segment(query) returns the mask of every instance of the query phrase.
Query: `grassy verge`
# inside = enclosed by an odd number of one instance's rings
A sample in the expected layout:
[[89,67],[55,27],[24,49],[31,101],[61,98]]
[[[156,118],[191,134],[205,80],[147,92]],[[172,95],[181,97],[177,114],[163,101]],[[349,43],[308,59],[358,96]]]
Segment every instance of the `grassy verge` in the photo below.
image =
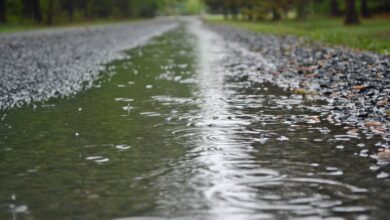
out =
[[340,19],[320,18],[308,20],[304,22],[292,21],[292,20],[280,22],[252,22],[224,20],[222,16],[208,16],[204,18],[212,23],[225,24],[250,30],[256,32],[269,33],[279,35],[290,35],[303,36],[313,40],[319,41],[335,45],[340,45],[358,49],[369,50],[388,55],[390,54],[390,18],[381,17],[364,20],[360,26],[344,26]]
[[5,33],[21,31],[33,29],[36,26],[24,24],[0,24],[0,33]]
[[121,23],[140,21],[144,20],[146,19],[139,19],[134,19],[102,19],[87,21],[78,21],[70,23],[61,23],[49,26],[41,24],[27,23],[23,24],[19,23],[12,23],[0,24],[0,34],[3,33],[9,33],[22,31],[35,30],[51,28],[66,27],[73,27],[90,26],[103,25]]

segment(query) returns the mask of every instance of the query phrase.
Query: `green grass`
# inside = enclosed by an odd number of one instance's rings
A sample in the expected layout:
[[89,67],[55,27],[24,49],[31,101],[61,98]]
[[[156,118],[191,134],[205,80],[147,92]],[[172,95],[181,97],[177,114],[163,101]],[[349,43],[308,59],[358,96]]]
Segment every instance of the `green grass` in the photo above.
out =
[[357,26],[345,26],[341,19],[321,18],[311,19],[304,22],[300,22],[291,20],[279,22],[252,22],[223,20],[222,16],[207,16],[205,19],[211,22],[219,24],[225,24],[250,30],[255,32],[268,33],[278,35],[293,35],[306,37],[311,40],[319,41],[333,45],[339,45],[357,49],[369,50],[388,55],[390,54],[390,19],[386,17],[363,20],[361,25]]
[[21,31],[33,29],[36,26],[31,25],[21,24],[0,24],[0,33],[5,33]]

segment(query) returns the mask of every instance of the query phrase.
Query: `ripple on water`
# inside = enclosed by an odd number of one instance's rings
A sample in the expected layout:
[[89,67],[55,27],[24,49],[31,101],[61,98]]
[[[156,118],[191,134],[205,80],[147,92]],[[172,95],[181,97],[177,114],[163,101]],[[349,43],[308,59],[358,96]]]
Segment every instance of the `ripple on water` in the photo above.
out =
[[151,117],[156,117],[161,116],[161,113],[155,112],[142,112],[139,114],[144,116]]
[[[175,165],[175,170],[159,177],[163,203],[168,204],[172,201],[187,201],[180,196],[169,195],[169,192],[193,192],[192,196],[201,195],[196,202],[208,205],[210,213],[234,219],[240,214],[244,214],[243,220],[258,214],[260,220],[263,213],[268,218],[297,217],[332,217],[344,210],[349,210],[353,213],[360,213],[359,207],[367,211],[371,207],[359,206],[352,206],[351,203],[365,198],[368,190],[345,182],[346,166],[332,165],[333,161],[331,149],[344,149],[335,141],[346,141],[357,140],[361,137],[354,134],[335,135],[330,124],[323,121],[319,105],[312,105],[313,100],[307,100],[301,96],[289,95],[285,93],[273,94],[278,89],[267,85],[267,89],[254,89],[247,80],[225,81],[225,76],[231,72],[231,67],[218,69],[207,66],[225,62],[223,56],[228,53],[222,48],[215,48],[218,43],[212,44],[208,41],[208,46],[200,50],[200,65],[208,67],[200,69],[197,78],[198,90],[193,93],[194,98],[186,98],[162,95],[151,98],[165,106],[191,105],[196,104],[198,109],[187,112],[175,111],[175,117],[184,124],[176,130],[171,131],[175,142],[189,147],[184,155]],[[165,71],[161,78],[177,81],[181,79],[171,72]],[[214,43],[219,41],[211,35],[198,36],[206,42],[210,36]],[[242,61],[233,68],[246,68]],[[215,54],[221,55],[222,59],[215,58]],[[346,150],[341,150],[337,153],[342,153]],[[175,190],[169,191],[172,186]]]
[[114,100],[118,102],[130,102],[134,101],[134,99],[128,98],[115,98]]
[[89,156],[85,158],[86,160],[91,161],[98,163],[104,163],[109,161],[111,159],[101,156]]
[[122,110],[126,111],[130,111],[134,109],[134,107],[129,104],[126,106],[122,106]]
[[164,105],[172,105],[183,104],[192,103],[194,100],[191,98],[180,97],[164,96],[152,96],[152,99],[156,101],[160,102]]
[[210,143],[205,147],[208,148],[214,146],[240,145],[243,146],[256,142],[256,140],[252,138],[238,137],[231,139],[225,137],[234,134],[234,131],[226,129],[220,129],[206,126],[202,124],[202,126],[198,127],[191,128],[178,130],[171,132],[175,135],[175,139],[182,140],[189,137],[192,139],[191,142],[200,144],[205,142]]
[[115,148],[119,150],[127,150],[131,148],[131,146],[122,144],[120,145],[115,145]]
[[27,213],[29,209],[28,210],[28,206],[24,205],[15,205],[11,204],[10,207],[10,212],[15,213]]

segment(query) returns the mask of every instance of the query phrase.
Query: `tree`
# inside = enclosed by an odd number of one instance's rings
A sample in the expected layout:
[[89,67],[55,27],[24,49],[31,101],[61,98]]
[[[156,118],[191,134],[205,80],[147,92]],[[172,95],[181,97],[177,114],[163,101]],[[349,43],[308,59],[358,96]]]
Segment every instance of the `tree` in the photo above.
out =
[[84,18],[88,18],[89,17],[88,4],[88,0],[78,0],[77,3],[77,8],[81,10],[82,12],[82,14]]
[[23,17],[26,18],[31,18],[32,16],[32,12],[31,1],[27,0],[22,0],[23,10]]
[[5,0],[0,0],[0,23],[8,21],[7,20],[7,15],[6,17],[7,12],[6,8],[6,4]]
[[101,0],[92,0],[92,16],[96,17],[105,18],[109,17],[111,15],[112,9],[112,3],[111,1]]
[[119,2],[119,6],[121,11],[121,16],[126,18],[129,17],[130,17],[131,12],[130,14],[129,1],[127,0],[122,0]]
[[275,0],[271,1],[262,1],[263,3],[259,6],[265,8],[266,8],[268,12],[271,12],[272,17],[272,21],[278,21],[282,19],[282,18],[286,18],[289,11],[294,8],[296,1],[294,0]]
[[68,19],[69,21],[73,21],[74,12],[75,8],[75,4],[74,0],[66,0],[65,4],[65,8],[67,13]]
[[48,0],[48,5],[47,18],[46,23],[47,25],[51,25],[53,24],[54,8],[54,1],[56,0]]
[[22,0],[23,13],[23,17],[27,19],[33,19],[34,21],[33,10],[33,5],[32,7],[33,2],[30,0]]
[[42,15],[41,8],[39,0],[31,0],[32,4],[33,18],[36,22],[42,22]]
[[38,22],[38,23],[42,21],[42,16],[40,4],[39,0],[23,0],[23,16],[26,18],[31,19],[36,22]]
[[221,12],[221,2],[218,0],[204,0],[204,2],[207,6],[210,12],[215,13]]
[[331,16],[336,17],[340,16],[340,14],[339,5],[337,0],[331,0]]
[[358,15],[355,4],[355,0],[346,0],[346,11],[345,24],[348,25],[353,25],[360,24],[359,18]]
[[280,21],[281,19],[281,14],[277,8],[273,8],[271,9],[272,15],[272,21]]
[[301,21],[304,21],[306,18],[307,14],[307,10],[308,0],[297,0],[297,19]]
[[[44,20],[44,24],[51,25],[58,21],[63,21],[67,19],[70,22],[77,18],[78,19],[82,18],[86,19],[109,18],[147,17],[152,17],[159,13],[163,13],[170,15],[186,10],[189,13],[195,13],[200,11],[203,4],[203,0],[0,0],[0,23],[6,21],[6,14],[14,20],[14,18],[20,18],[24,20],[28,20],[40,23]],[[216,2],[216,5],[224,5],[224,0],[210,0]],[[240,2],[246,0],[225,0],[231,2]]]
[[367,18],[371,16],[370,11],[367,4],[367,0],[361,0],[360,5],[361,3],[360,7],[361,5],[361,13],[362,17]]
[[384,12],[389,13],[390,13],[390,1],[386,0],[382,0],[382,7]]

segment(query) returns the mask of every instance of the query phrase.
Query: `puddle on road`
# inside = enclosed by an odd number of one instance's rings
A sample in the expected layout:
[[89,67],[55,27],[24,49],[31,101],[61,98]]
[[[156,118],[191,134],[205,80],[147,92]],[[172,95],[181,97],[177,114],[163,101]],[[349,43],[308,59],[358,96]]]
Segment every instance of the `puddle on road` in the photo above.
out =
[[116,219],[151,219],[146,217],[193,219],[294,219],[336,217],[340,219],[385,219],[389,214],[390,193],[389,168],[386,161],[378,161],[370,157],[373,152],[372,147],[378,140],[347,134],[345,129],[318,119],[320,102],[288,93],[269,84],[261,84],[242,79],[220,65],[231,52],[220,37],[204,29],[195,23],[188,30],[183,27],[152,40],[148,45],[130,51],[127,59],[107,66],[107,72],[94,88],[67,99],[55,99],[48,102],[1,112],[0,135],[0,219]]

